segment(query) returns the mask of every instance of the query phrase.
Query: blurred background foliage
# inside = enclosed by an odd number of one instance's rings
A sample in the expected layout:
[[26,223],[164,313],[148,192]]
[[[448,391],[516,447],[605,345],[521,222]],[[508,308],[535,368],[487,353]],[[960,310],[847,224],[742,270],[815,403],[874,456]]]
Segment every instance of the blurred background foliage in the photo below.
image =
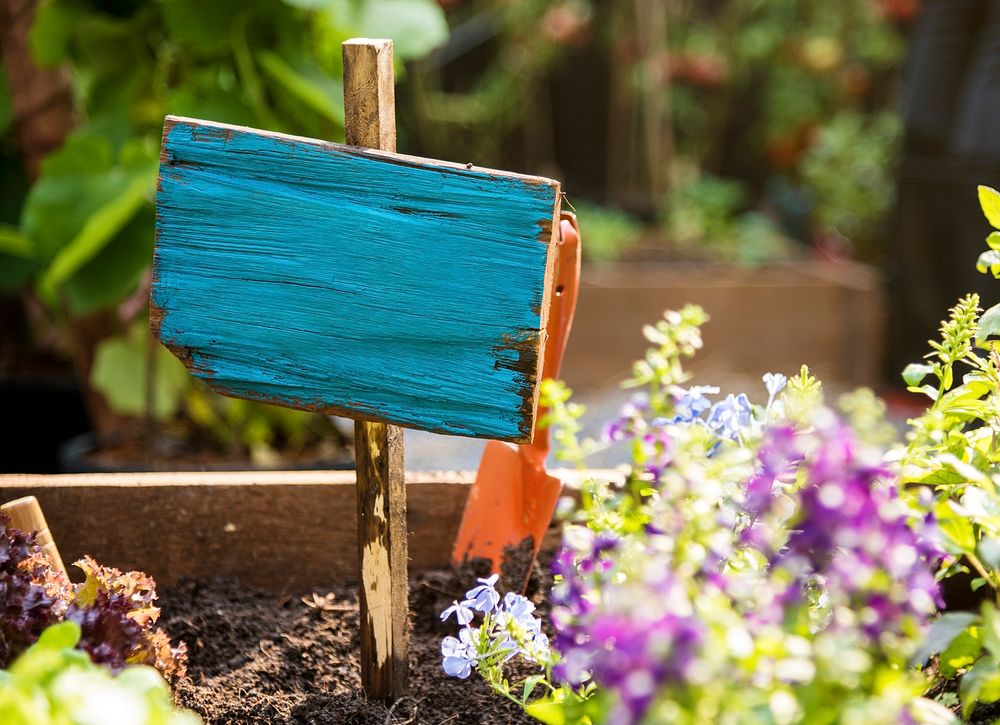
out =
[[[399,148],[409,153],[560,177],[580,215],[590,260],[682,258],[755,264],[809,254],[810,250],[877,260],[900,135],[896,95],[905,26],[918,8],[913,0],[528,0],[2,0],[9,20],[0,83],[0,286],[7,329],[0,364],[12,367],[10,350],[45,350],[73,359],[97,430],[119,430],[136,415],[212,446],[273,463],[279,449],[298,454],[331,435],[323,418],[215,397],[182,373],[169,355],[159,354],[145,331],[158,147],[164,114],[187,115],[337,141],[343,137],[341,41],[353,36],[393,37],[397,57]],[[28,146],[33,114],[50,113],[54,103],[67,106],[45,154]],[[46,70],[27,84],[18,52]]]

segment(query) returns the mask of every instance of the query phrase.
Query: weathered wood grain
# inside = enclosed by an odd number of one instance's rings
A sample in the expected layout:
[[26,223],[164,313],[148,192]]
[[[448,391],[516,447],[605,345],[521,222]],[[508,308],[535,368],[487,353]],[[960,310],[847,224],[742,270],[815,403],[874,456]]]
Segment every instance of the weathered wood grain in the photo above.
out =
[[447,433],[521,442],[530,439],[536,403],[541,340],[549,299],[550,248],[559,208],[559,185],[553,181],[433,161],[201,121],[168,117],[165,122],[157,203],[157,235],[152,296],[152,325],[161,340],[216,390],[231,395]]
[[397,426],[363,421],[356,424],[355,447],[357,451],[357,506],[358,528],[357,545],[360,568],[359,604],[362,684],[369,697],[392,700],[403,693],[407,677],[408,625],[407,505],[403,460],[403,430]]
[[[357,479],[357,495],[359,579],[360,660],[362,685],[367,696],[390,701],[404,693],[408,672],[408,587],[403,432],[400,427],[381,422],[357,421],[355,425],[355,448]],[[392,40],[354,39],[342,44],[344,72],[345,136],[347,144],[372,147],[389,152],[396,151],[393,60]]]
[[[238,472],[41,475],[0,475],[0,501],[35,494],[44,510],[48,524],[65,562],[70,563],[88,553],[107,566],[146,571],[164,588],[186,577],[233,577],[250,586],[276,592],[289,592],[357,581],[355,472],[308,471],[304,472]],[[408,500],[408,545],[411,574],[448,566],[454,539],[475,472],[406,473]],[[614,471],[554,470],[571,491],[584,476],[621,476]]]

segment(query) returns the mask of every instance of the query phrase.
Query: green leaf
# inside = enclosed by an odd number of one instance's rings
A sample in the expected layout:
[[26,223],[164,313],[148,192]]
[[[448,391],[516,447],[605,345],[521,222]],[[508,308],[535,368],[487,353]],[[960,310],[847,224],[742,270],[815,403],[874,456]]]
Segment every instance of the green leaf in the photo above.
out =
[[70,312],[75,315],[81,315],[115,306],[134,292],[144,273],[149,267],[152,259],[155,218],[153,207],[149,205],[143,207],[97,256],[80,268],[65,284],[63,289]]
[[968,718],[977,702],[990,703],[1000,699],[1000,669],[995,662],[985,659],[980,661],[963,676],[960,683],[959,692],[962,703],[963,717]]
[[381,0],[361,3],[354,0],[326,0],[324,4],[333,18],[340,24],[350,29],[359,36],[375,38],[389,38],[393,40],[395,56],[401,60],[416,59],[443,45],[448,36],[448,25],[443,10],[435,0]]
[[980,185],[978,189],[979,200],[984,214],[991,225],[996,229],[1000,229],[1000,192],[988,186]]
[[56,289],[107,246],[111,241],[148,201],[155,187],[156,171],[155,166],[133,178],[123,192],[100,207],[88,217],[77,235],[55,257],[40,281],[40,289],[43,296],[50,298],[54,297]]
[[[980,254],[976,264],[977,270],[981,273],[990,273],[996,278],[1000,278],[1000,252],[990,249]],[[992,234],[1000,235],[997,231]]]
[[976,336],[978,341],[982,341],[994,335],[1000,334],[1000,303],[991,307],[981,315],[978,324]]
[[5,73],[0,73],[0,134],[5,133],[8,129],[14,118],[9,88]]
[[994,250],[1000,252],[1000,232],[995,231],[990,233],[987,237],[986,241],[989,247]]
[[531,703],[525,706],[525,712],[532,717],[547,725],[566,725],[567,721],[563,703],[543,699]]
[[41,66],[56,66],[70,56],[70,44],[81,18],[87,14],[87,6],[80,0],[44,0],[37,8],[34,21],[30,30],[29,41],[33,59]]
[[1000,539],[991,538],[983,538],[979,543],[978,551],[980,560],[990,568],[995,571],[1000,568]]
[[64,621],[57,624],[53,624],[44,630],[37,641],[37,645],[40,649],[61,650],[75,647],[81,636],[81,631],[80,627],[77,623],[70,621]]
[[296,70],[277,54],[271,51],[260,51],[256,57],[262,70],[275,82],[281,85],[285,91],[313,110],[342,127],[344,122],[344,112],[342,102],[342,90],[340,95],[329,92],[317,83]]
[[928,630],[923,644],[914,657],[913,661],[917,664],[923,663],[933,654],[945,651],[959,635],[966,631],[967,627],[980,620],[980,615],[969,612],[950,612],[944,614],[934,621]]
[[199,61],[227,51],[230,45],[231,27],[234,20],[240,12],[252,7],[255,13],[260,13],[261,3],[249,3],[244,0],[212,0],[208,3],[201,0],[161,0],[163,19],[171,41],[191,50]]
[[952,554],[969,554],[975,552],[976,542],[974,531],[971,523],[966,519],[959,516],[952,515],[939,521],[939,528],[945,536],[945,543]]
[[146,411],[146,384],[149,354],[155,355],[153,416],[159,420],[167,419],[178,411],[190,379],[182,363],[156,342],[151,350],[148,333],[111,337],[101,342],[96,351],[94,364],[91,375],[91,383],[106,399],[114,411],[123,415],[142,416]]
[[932,400],[937,400],[939,393],[938,389],[929,385],[924,385],[922,386],[908,386],[907,391],[915,393],[921,393],[927,396]]
[[1000,614],[994,605],[987,603],[982,606],[983,624],[980,635],[984,646],[993,656],[996,659],[1000,659]]
[[12,225],[0,224],[0,253],[15,257],[22,259],[33,259],[36,253],[34,246],[29,238]]
[[979,635],[979,627],[971,626],[956,637],[948,648],[940,654],[939,661],[942,677],[949,679],[955,676],[958,671],[969,666],[981,655],[983,647]]
[[917,387],[923,379],[934,371],[934,366],[927,364],[911,363],[904,368],[902,375],[903,379],[909,387]]

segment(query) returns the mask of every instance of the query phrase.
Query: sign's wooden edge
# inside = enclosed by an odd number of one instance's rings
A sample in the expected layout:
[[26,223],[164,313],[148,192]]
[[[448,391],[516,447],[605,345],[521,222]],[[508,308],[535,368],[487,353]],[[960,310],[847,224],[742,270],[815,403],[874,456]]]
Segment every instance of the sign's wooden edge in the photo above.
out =
[[[547,178],[443,161],[349,145],[236,125],[171,115],[164,118],[156,191],[159,195],[163,171],[171,163],[167,146],[167,136],[176,125],[205,126],[266,136],[280,140],[304,144],[341,153],[376,159],[397,164],[439,168],[443,171],[463,175],[487,175],[498,178],[517,179],[529,184],[546,186],[552,189],[554,200],[552,220],[540,220],[538,240],[546,245],[546,263],[537,334],[521,344],[520,355],[537,362],[522,400],[518,434],[494,438],[521,445],[532,442],[537,416],[544,356],[547,322],[554,292],[553,281],[562,197],[560,182]],[[161,333],[164,310],[157,305],[150,294],[149,326],[152,334],[193,373],[218,393],[233,397],[226,389],[215,384],[213,376],[199,369],[188,348],[163,339]],[[365,413],[346,406],[322,406],[309,403],[295,403],[297,409],[364,420],[406,425],[397,421]],[[159,224],[155,228],[151,285],[154,289],[158,286],[159,268]],[[284,401],[276,402],[262,395],[249,398],[244,392],[239,397],[288,407]],[[420,429],[454,436],[453,431],[430,428]]]
[[[243,126],[181,116],[167,115],[164,120],[163,139],[175,125],[207,126],[225,130],[249,133],[270,137],[276,140],[299,143],[356,156],[378,159],[395,164],[422,167],[434,167],[467,175],[486,174],[493,177],[516,179],[532,185],[549,186],[558,196],[561,189],[561,183],[549,178],[476,166],[471,163],[465,164],[355,146],[295,135]],[[160,162],[164,161],[162,143]]]

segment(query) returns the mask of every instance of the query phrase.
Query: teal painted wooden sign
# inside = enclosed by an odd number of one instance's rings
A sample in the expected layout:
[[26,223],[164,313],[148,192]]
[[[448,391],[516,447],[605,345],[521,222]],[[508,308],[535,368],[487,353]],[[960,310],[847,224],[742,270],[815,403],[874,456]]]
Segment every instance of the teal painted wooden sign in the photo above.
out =
[[558,229],[560,191],[558,182],[196,120],[170,117],[165,121],[158,190],[152,310],[153,332],[199,377],[223,394],[445,433],[523,442],[530,439],[535,415],[544,323],[548,309],[553,231]]

